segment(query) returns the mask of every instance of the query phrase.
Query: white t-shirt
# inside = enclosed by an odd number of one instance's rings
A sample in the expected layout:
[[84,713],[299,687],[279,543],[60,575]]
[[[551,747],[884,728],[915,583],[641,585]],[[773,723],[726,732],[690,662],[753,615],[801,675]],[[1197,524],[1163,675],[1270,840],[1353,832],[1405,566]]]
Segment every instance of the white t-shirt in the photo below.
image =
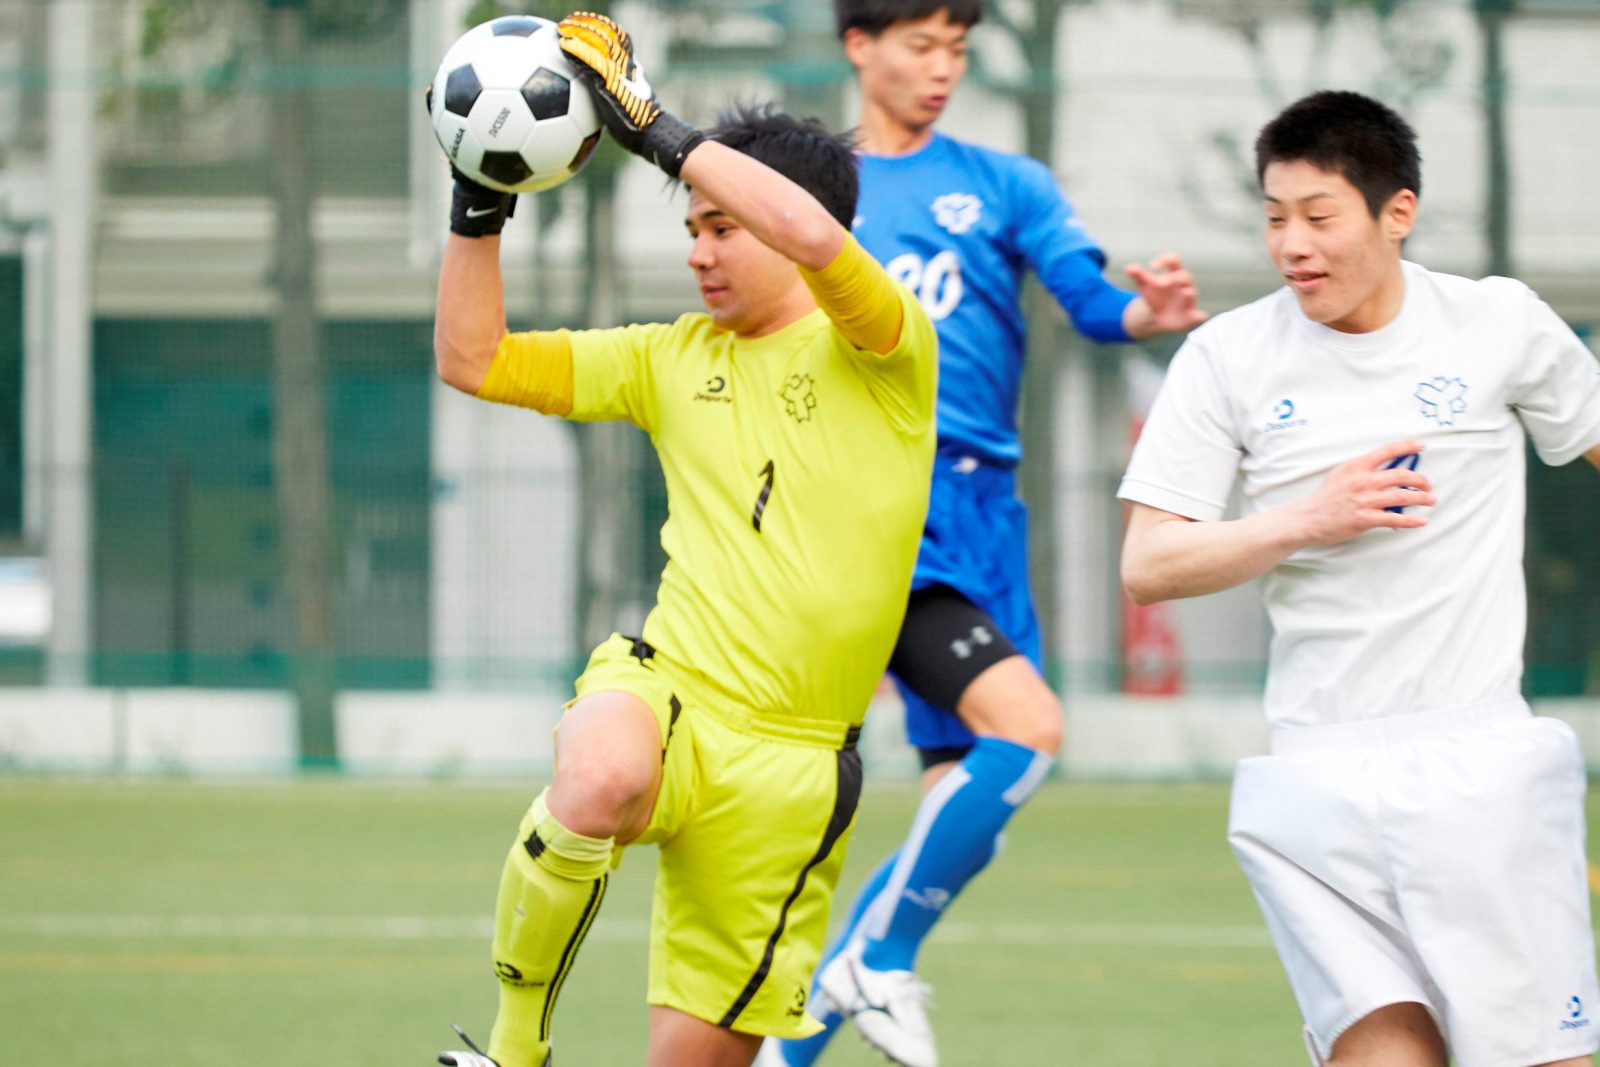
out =
[[1406,264],[1404,305],[1395,320],[1375,332],[1348,335],[1309,321],[1288,288],[1214,319],[1195,331],[1176,355],[1139,440],[1118,496],[1203,522],[1220,519],[1236,477],[1241,477],[1245,515],[1285,504],[1311,493],[1334,466],[1389,442],[1415,437],[1426,445],[1418,463],[1438,499],[1422,529],[1372,529],[1342,544],[1303,548],[1261,578],[1273,631],[1265,706],[1273,727],[1327,724],[1481,703],[1519,694],[1526,607],[1522,563],[1525,498],[1525,430],[1547,464],[1565,464],[1600,443],[1600,363],[1549,307],[1518,281],[1498,277],[1474,281]]

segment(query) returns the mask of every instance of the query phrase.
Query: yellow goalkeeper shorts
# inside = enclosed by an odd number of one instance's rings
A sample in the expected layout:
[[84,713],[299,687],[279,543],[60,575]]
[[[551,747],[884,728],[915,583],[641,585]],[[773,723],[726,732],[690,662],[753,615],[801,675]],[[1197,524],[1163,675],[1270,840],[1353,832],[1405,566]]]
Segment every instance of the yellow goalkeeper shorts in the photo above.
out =
[[810,1036],[822,1028],[805,1010],[809,985],[823,947],[832,897],[841,871],[861,787],[861,763],[855,744],[859,730],[841,728],[841,747],[781,737],[782,726],[763,722],[757,730],[733,728],[742,719],[686,702],[647,643],[616,634],[596,649],[576,686],[577,698],[599,691],[624,691],[646,702],[656,713],[664,740],[662,783],[649,824],[634,844],[660,845],[652,918],[647,1000],[743,1033],[791,1038]]

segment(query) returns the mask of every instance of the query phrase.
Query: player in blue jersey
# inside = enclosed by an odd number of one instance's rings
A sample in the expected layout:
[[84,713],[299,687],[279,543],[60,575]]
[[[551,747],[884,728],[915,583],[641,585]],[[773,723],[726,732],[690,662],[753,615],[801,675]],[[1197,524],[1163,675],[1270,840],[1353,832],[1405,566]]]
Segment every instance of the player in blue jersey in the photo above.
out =
[[993,857],[1005,822],[1046,776],[1061,741],[1061,707],[1041,675],[1040,637],[1028,587],[1025,508],[1015,495],[1014,470],[1021,456],[1016,417],[1026,343],[1019,291],[1025,270],[1033,270],[1085,336],[1100,342],[1120,342],[1193,327],[1204,320],[1192,278],[1173,254],[1127,270],[1139,293],[1120,291],[1104,278],[1105,256],[1080,224],[1046,164],[961,142],[932,128],[966,69],[966,31],[981,18],[982,0],[835,0],[838,33],[862,86],[861,189],[854,232],[869,252],[918,295],[937,327],[941,349],[937,455],[927,523],[907,614],[891,665],[905,704],[908,735],[923,762],[925,795],[907,840],[871,876],[855,902],[848,924],[814,981],[810,1009],[828,1028],[809,1041],[768,1042],[761,1064],[811,1065],[846,1016],[888,1058],[907,1067],[934,1067],[938,1057],[924,1007],[927,988],[913,973],[918,947],[948,904]]

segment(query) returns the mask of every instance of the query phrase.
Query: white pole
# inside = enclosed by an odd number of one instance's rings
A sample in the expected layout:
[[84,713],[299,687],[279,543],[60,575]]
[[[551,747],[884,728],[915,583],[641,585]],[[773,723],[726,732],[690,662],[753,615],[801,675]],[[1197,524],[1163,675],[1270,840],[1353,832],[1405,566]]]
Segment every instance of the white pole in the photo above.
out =
[[93,519],[91,310],[92,306],[93,232],[97,169],[96,138],[95,3],[91,0],[56,0],[50,5],[48,27],[48,166],[50,186],[48,217],[51,243],[45,414],[46,466],[44,541],[53,595],[52,625],[46,674],[52,684],[86,684],[92,638],[92,587]]

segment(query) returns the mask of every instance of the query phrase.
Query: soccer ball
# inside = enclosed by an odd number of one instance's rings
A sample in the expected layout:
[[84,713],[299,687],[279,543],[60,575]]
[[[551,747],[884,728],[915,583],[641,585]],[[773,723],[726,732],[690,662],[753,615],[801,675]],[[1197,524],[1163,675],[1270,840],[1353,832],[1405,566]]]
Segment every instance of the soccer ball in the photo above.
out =
[[532,16],[504,16],[476,26],[456,41],[446,53],[432,84],[431,120],[440,144],[454,165],[471,179],[501,192],[518,193],[549,189],[575,176],[599,143],[602,129],[589,93],[577,79],[566,56],[560,50],[556,23]]

